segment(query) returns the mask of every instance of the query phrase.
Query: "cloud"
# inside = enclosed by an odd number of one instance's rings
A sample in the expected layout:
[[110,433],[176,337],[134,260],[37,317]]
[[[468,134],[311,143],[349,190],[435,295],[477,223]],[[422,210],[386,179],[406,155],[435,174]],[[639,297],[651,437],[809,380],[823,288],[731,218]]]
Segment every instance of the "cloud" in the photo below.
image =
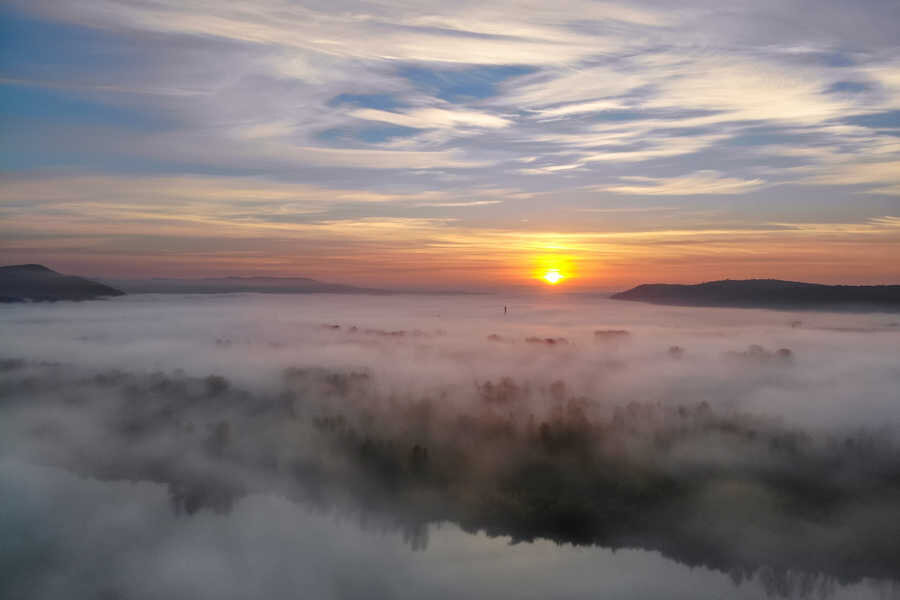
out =
[[[511,19],[517,12],[501,5],[457,7],[451,10],[435,4],[418,9],[388,4],[364,10],[325,10],[296,5],[286,8],[280,3],[268,0],[241,3],[227,7],[195,6],[175,2],[145,3],[126,5],[110,0],[93,0],[76,11],[47,2],[38,2],[28,9],[69,21],[95,26],[132,28],[159,32],[220,37],[229,40],[254,44],[278,46],[294,50],[348,58],[479,64],[560,64],[585,56],[602,48],[589,36],[566,30],[566,18],[560,19],[559,13],[535,6],[528,13],[531,17],[547,21],[547,26],[533,25],[526,19]],[[601,5],[579,2],[571,7],[595,18],[611,18],[643,24],[663,21],[659,13]],[[624,41],[620,39],[609,44],[611,49]]]
[[647,83],[647,78],[643,73],[604,67],[593,67],[544,71],[529,77],[520,78],[507,86],[507,94],[497,101],[538,111],[543,116],[557,116],[580,113],[589,108],[592,113],[620,103],[616,98]]
[[[190,209],[202,207],[211,211],[217,208],[223,216],[235,207],[254,208],[263,210],[269,206],[279,207],[280,203],[318,208],[332,204],[348,203],[390,202],[405,199],[403,194],[380,193],[366,189],[354,190],[280,181],[261,177],[207,176],[176,176],[144,177],[92,175],[50,176],[35,178],[9,178],[0,193],[0,197],[6,206],[37,207],[52,205],[55,210],[68,206],[89,203],[100,205],[131,205],[140,210],[170,210],[177,205]],[[423,196],[412,194],[413,199]]]
[[798,182],[810,185],[837,185],[841,186],[860,185],[868,186],[867,192],[877,194],[896,195],[900,194],[900,161],[874,162],[853,162],[831,166],[817,175]]
[[[677,276],[673,270],[682,261],[678,277],[714,279],[733,275],[735,270],[799,280],[814,272],[820,281],[885,282],[893,266],[865,260],[874,252],[888,252],[899,241],[898,230],[867,220],[763,219],[752,221],[733,219],[728,212],[691,209],[676,204],[662,208],[622,206],[610,199],[625,195],[663,196],[746,193],[762,183],[701,172],[679,177],[619,180],[620,191],[594,185],[575,188],[566,197],[554,193],[557,208],[552,218],[527,207],[540,206],[544,197],[515,188],[485,187],[384,191],[323,187],[259,177],[152,177],[66,176],[8,179],[0,194],[0,246],[10,262],[46,262],[72,272],[125,276],[221,274],[301,274],[337,282],[373,286],[491,289],[508,285],[529,285],[530,264],[536,256],[566,254],[579,264],[581,275],[570,280],[570,285],[592,289],[600,282],[624,286],[633,283],[636,271],[654,279]],[[880,209],[872,218],[891,217],[891,213]],[[830,251],[835,243],[841,245],[840,257]],[[521,214],[537,216],[523,224]]]
[[815,222],[803,223],[799,222],[785,223],[772,223],[776,226],[806,234],[816,235],[827,234],[844,235],[848,234],[879,235],[892,236],[900,226],[900,217],[892,216],[883,216],[869,219],[862,223],[829,223]]
[[[892,212],[886,202],[898,196],[895,164],[900,156],[895,124],[900,92],[891,3],[868,2],[852,9],[831,0],[788,7],[766,2],[725,8],[693,0],[671,10],[651,1],[624,5],[570,0],[552,6],[506,1],[448,3],[286,3],[276,0],[244,0],[223,5],[207,2],[88,0],[76,4],[36,0],[9,9],[15,24],[4,45],[5,145],[14,150],[10,174],[89,173],[133,182],[113,184],[129,200],[60,202],[50,215],[45,205],[20,200],[4,210],[7,234],[37,236],[40,225],[67,235],[44,244],[76,249],[92,226],[101,234],[87,252],[135,243],[113,235],[97,216],[104,209],[129,234],[148,240],[161,235],[248,240],[239,264],[251,265],[249,256],[270,257],[273,250],[262,231],[289,231],[293,237],[317,220],[411,219],[469,205],[481,209],[453,211],[460,221],[445,227],[481,240],[509,231],[571,234],[586,226],[619,235],[637,226],[625,213],[582,212],[591,192],[619,202],[633,194],[678,196],[679,210],[653,216],[642,225],[645,231],[765,230],[771,222],[831,220],[856,224]],[[764,189],[773,200],[756,206],[752,214],[735,203],[721,202],[707,224],[697,214],[705,197]],[[198,175],[221,182],[208,188],[225,199],[218,215],[214,198],[199,200]],[[249,193],[295,196],[239,205],[235,196]],[[417,233],[444,248],[445,228]],[[180,194],[158,180],[193,179]],[[138,187],[159,191],[159,210],[148,191],[137,208]],[[854,206],[839,202],[848,186],[857,186]],[[485,196],[486,186],[528,196]],[[40,248],[18,238],[20,256]],[[745,268],[730,248],[734,269]],[[605,246],[594,256],[610,260]]]
[[542,166],[523,169],[520,169],[519,172],[533,175],[543,175],[574,170],[583,167],[585,163],[578,162],[574,163],[549,165]]
[[507,119],[490,114],[471,111],[450,110],[435,108],[423,108],[404,113],[400,113],[371,109],[361,109],[350,112],[349,115],[356,118],[367,120],[384,122],[407,127],[418,128],[460,128],[470,127],[494,129],[508,127],[512,123]]
[[711,110],[723,112],[722,120],[765,120],[800,123],[820,123],[834,117],[852,112],[853,104],[851,100],[827,95],[822,92],[836,75],[823,68],[804,68],[782,63],[739,57],[712,57],[688,55],[660,68],[659,93],[651,97],[646,104],[650,107]]
[[542,118],[549,119],[564,117],[586,113],[594,113],[611,110],[624,109],[628,107],[620,100],[594,100],[596,101],[570,103],[552,108],[535,109]]
[[687,175],[668,178],[662,178],[631,176],[622,177],[622,179],[634,183],[609,186],[601,189],[619,194],[638,195],[697,195],[718,194],[722,195],[743,194],[761,188],[766,182],[760,179],[747,180],[725,177],[718,171],[700,171]]
[[414,204],[418,207],[447,207],[454,208],[459,207],[484,206],[498,204],[502,203],[502,200],[481,200],[477,201],[447,202],[430,202]]
[[675,134],[651,136],[640,145],[645,147],[634,149],[611,147],[602,149],[598,152],[587,153],[581,158],[581,162],[641,162],[661,158],[680,156],[696,153],[728,138],[728,135],[718,134],[687,136]]

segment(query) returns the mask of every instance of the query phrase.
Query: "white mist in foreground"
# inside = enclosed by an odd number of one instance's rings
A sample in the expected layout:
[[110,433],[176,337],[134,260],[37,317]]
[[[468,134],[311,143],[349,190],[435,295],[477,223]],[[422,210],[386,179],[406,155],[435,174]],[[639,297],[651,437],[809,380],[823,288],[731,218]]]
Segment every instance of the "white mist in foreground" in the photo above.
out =
[[[490,296],[405,296],[311,295],[274,296],[252,295],[134,296],[103,302],[0,306],[0,357],[60,362],[84,368],[146,371],[182,369],[191,376],[223,375],[241,385],[264,387],[285,368],[293,366],[367,370],[384,393],[429,393],[446,385],[461,388],[504,377],[542,385],[562,380],[574,394],[585,396],[600,406],[634,402],[707,402],[785,419],[806,428],[898,427],[900,415],[900,314],[848,314],[736,309],[662,307],[603,299],[509,298]],[[783,347],[792,350],[791,369],[769,369],[749,355],[745,361],[733,353],[746,353],[754,344],[773,354]],[[627,330],[630,336],[605,342],[594,335],[597,330]],[[564,338],[568,343],[550,346],[525,339]],[[674,345],[684,350],[677,361],[669,351]]]
[[[869,579],[900,580],[892,545],[898,516],[897,441],[900,428],[900,316],[659,307],[598,299],[449,296],[252,295],[132,296],[102,302],[0,306],[0,582],[0,597],[287,598],[555,597],[694,598],[825,595],[843,598],[894,597],[895,584]],[[651,550],[612,551],[570,543]],[[841,554],[873,539],[872,548]]]

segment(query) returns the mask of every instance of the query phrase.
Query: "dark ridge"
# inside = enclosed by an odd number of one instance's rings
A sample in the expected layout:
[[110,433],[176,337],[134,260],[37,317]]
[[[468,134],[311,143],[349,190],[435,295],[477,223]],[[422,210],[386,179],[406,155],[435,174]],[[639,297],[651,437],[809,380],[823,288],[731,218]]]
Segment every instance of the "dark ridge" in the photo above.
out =
[[0,267],[0,269],[5,270],[18,270],[32,272],[46,272],[53,273],[53,271],[47,267],[43,265],[37,264],[25,264],[23,265],[13,265]]
[[80,277],[60,274],[42,265],[34,264],[0,266],[0,303],[72,300],[78,301],[125,295],[121,290]]
[[900,311],[900,285],[859,286],[818,284],[768,279],[751,279],[747,280],[721,280],[692,285],[674,284],[644,284],[614,295],[613,299],[682,306],[766,308],[793,309],[836,309],[858,311],[879,310]]

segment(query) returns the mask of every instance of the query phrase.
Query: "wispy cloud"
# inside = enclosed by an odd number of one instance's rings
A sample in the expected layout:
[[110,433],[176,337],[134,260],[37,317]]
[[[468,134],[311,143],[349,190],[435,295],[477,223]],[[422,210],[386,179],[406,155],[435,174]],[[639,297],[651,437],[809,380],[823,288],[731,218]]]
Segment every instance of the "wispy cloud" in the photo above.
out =
[[867,186],[867,193],[894,195],[900,195],[900,160],[880,162],[850,162],[838,165],[833,165],[812,177],[798,182],[811,185],[858,186]]
[[503,203],[503,200],[479,200],[477,201],[445,202],[430,202],[418,203],[413,206],[419,207],[455,208],[481,206],[485,206]]
[[685,196],[719,194],[725,195],[742,194],[758,189],[766,183],[760,179],[746,180],[727,177],[716,171],[709,170],[671,178],[661,178],[634,176],[625,176],[620,178],[630,183],[609,186],[602,189],[619,194],[642,195],[672,195]]
[[414,128],[439,128],[470,127],[494,129],[506,127],[512,124],[509,120],[498,116],[474,111],[450,110],[435,108],[425,108],[413,110],[407,113],[400,113],[371,109],[363,109],[352,111],[349,116],[361,119],[383,122]]
[[[9,161],[3,193],[4,231],[102,233],[104,248],[117,246],[101,213],[124,234],[261,238],[264,231],[308,236],[323,245],[342,243],[346,231],[323,222],[356,222],[377,232],[386,218],[400,224],[427,252],[465,247],[465,241],[519,235],[518,244],[549,232],[617,226],[603,235],[631,236],[638,215],[657,245],[703,240],[711,254],[727,245],[721,237],[675,236],[662,231],[751,231],[783,241],[783,231],[770,223],[827,221],[861,223],[892,215],[890,202],[900,194],[900,58],[896,44],[897,3],[874,2],[851,6],[832,0],[800,0],[799,4],[745,3],[726,7],[690,0],[673,9],[653,2],[612,3],[566,0],[549,5],[499,0],[472,2],[285,3],[280,0],[199,1],[83,0],[76,3],[35,0],[2,10],[16,23],[5,43],[0,85],[4,87],[3,144]],[[670,198],[671,210],[637,213],[630,203],[638,195]],[[615,257],[599,238],[583,238],[577,249],[606,262]],[[749,210],[732,197],[752,193],[773,197]],[[414,220],[422,216],[451,216],[458,220],[424,224]],[[491,241],[471,251],[504,252],[505,245]],[[271,245],[254,240],[260,253],[275,252]],[[308,245],[295,244],[297,254],[314,252]],[[699,217],[715,201],[717,214]],[[598,211],[589,206],[596,196],[604,202]],[[853,192],[853,207],[839,200]]]

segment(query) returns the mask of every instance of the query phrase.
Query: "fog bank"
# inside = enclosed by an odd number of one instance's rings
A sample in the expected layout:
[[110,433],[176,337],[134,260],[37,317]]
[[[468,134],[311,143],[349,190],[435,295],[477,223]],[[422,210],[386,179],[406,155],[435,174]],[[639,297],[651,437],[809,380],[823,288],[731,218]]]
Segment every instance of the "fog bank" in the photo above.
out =
[[[126,494],[115,510],[95,511],[84,531],[90,537],[121,522],[159,536],[155,523],[171,523],[170,539],[134,540],[130,553],[160,561],[180,561],[168,547],[185,527],[216,537],[217,554],[204,545],[179,549],[203,572],[205,560],[220,560],[221,544],[235,544],[227,555],[257,575],[278,563],[232,531],[236,527],[270,532],[266,511],[286,510],[306,524],[338,516],[419,549],[430,547],[439,524],[463,538],[532,542],[533,553],[551,542],[615,549],[640,549],[783,596],[856,593],[872,580],[900,580],[900,494],[898,325],[890,314],[836,314],[623,305],[609,300],[478,296],[145,296],[90,303],[0,307],[0,481],[17,507],[2,526],[18,527],[46,513],[71,524],[88,518],[50,492],[41,502],[25,501],[31,487],[94,489],[105,498]],[[85,569],[62,525],[46,529],[34,548],[16,546],[5,554],[3,569],[26,567],[16,585],[45,591],[33,597],[58,597],[51,580],[26,574],[58,543],[56,576]],[[196,589],[196,596],[237,596],[238,583]],[[359,597],[336,588],[331,574],[318,597]],[[382,597],[403,597],[389,579]],[[116,580],[110,589],[142,589]],[[309,547],[310,560],[331,560]]]

